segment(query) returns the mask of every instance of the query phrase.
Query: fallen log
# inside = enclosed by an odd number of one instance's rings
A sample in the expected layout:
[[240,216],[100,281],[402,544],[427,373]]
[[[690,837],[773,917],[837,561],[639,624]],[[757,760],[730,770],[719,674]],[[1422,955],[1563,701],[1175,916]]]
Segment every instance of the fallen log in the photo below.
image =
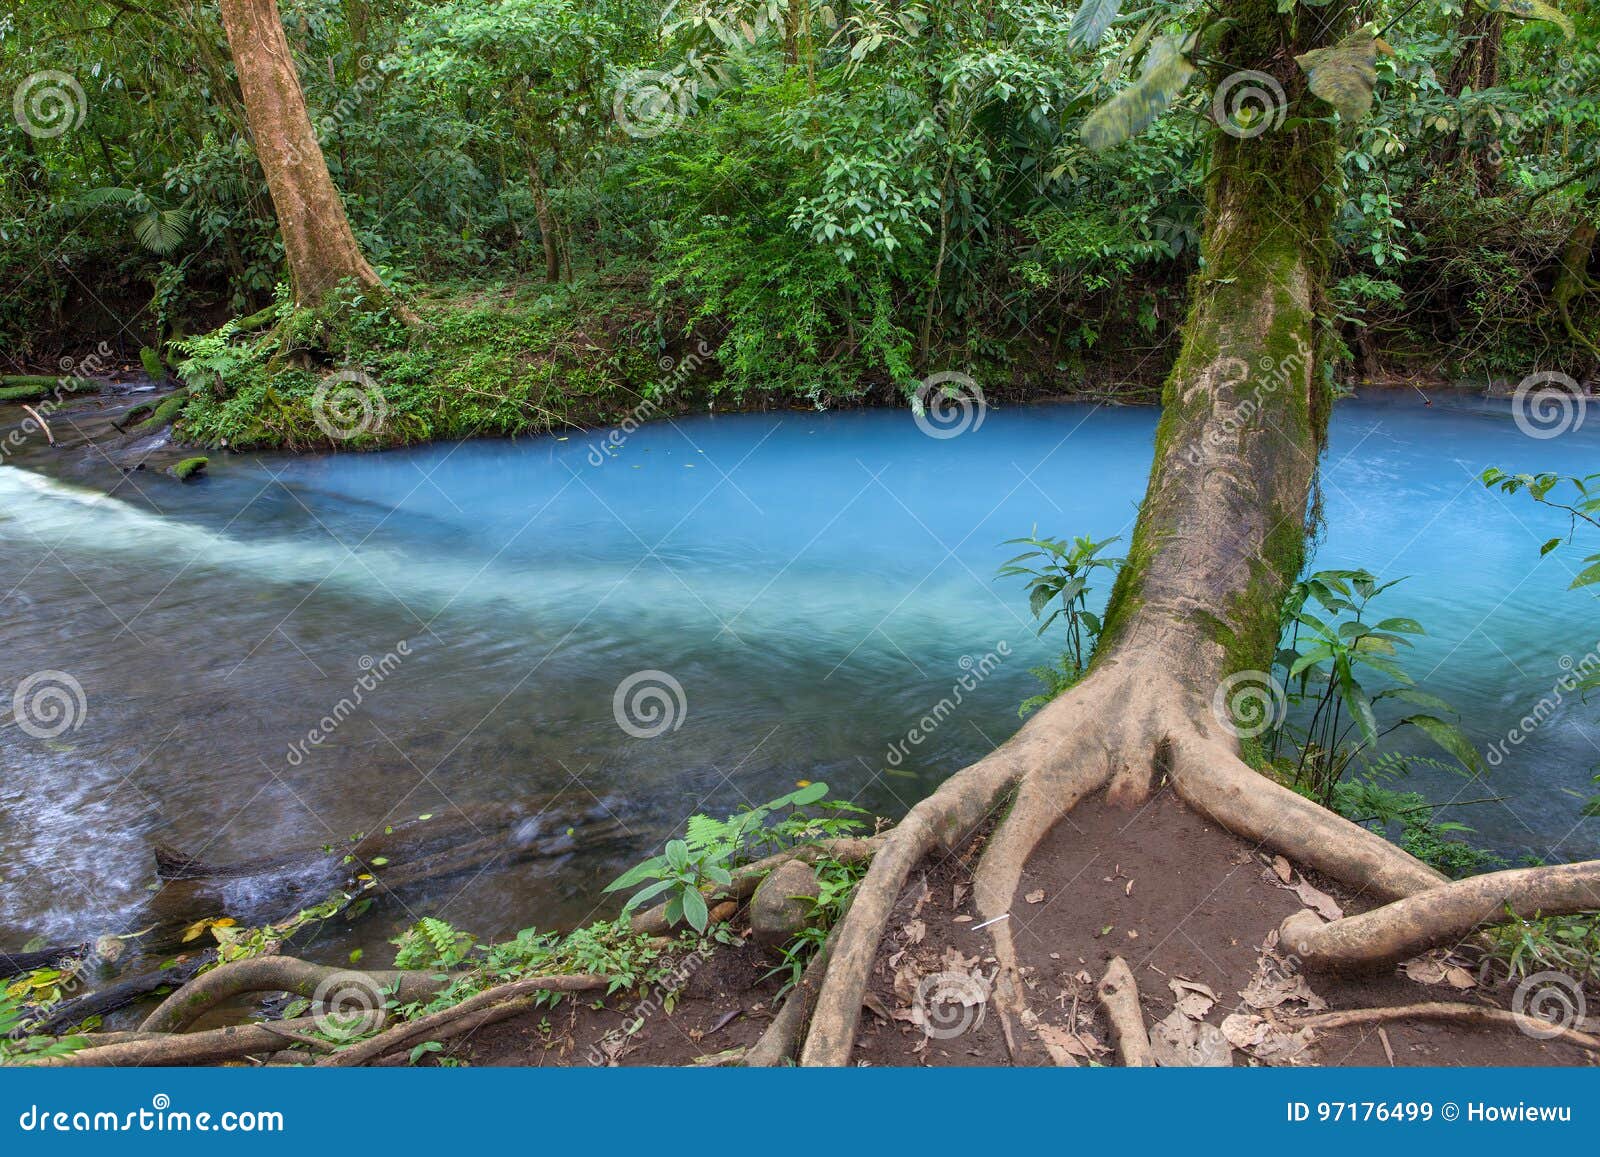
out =
[[6,979],[41,968],[51,967],[70,959],[80,959],[87,954],[90,944],[85,942],[71,945],[59,945],[41,950],[10,952],[0,950],[0,979]]
[[207,950],[162,967],[121,978],[101,988],[63,1001],[53,1006],[32,1027],[32,1031],[47,1035],[58,1034],[93,1017],[103,1016],[129,1006],[166,987],[177,988],[190,980],[206,965],[216,958],[216,950]]
[[89,379],[41,375],[0,375],[0,402],[23,401],[32,401],[44,398],[56,392],[67,393],[83,392],[98,389],[101,383]]

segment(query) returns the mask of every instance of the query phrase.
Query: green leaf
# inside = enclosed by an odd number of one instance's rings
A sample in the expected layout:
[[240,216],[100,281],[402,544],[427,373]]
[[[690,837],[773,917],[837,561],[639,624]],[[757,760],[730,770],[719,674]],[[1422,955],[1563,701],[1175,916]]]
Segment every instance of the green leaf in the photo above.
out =
[[1122,0],[1083,0],[1073,16],[1068,29],[1069,40],[1082,46],[1091,47],[1098,45],[1117,16]]
[[1433,716],[1418,715],[1405,718],[1400,722],[1416,727],[1427,735],[1432,741],[1459,761],[1474,774],[1482,774],[1483,768],[1479,754],[1468,739],[1458,728],[1446,721]]
[[1413,618],[1405,617],[1397,617],[1383,620],[1375,626],[1374,630],[1420,634],[1426,634],[1425,630],[1419,622]]
[[1081,141],[1091,150],[1100,151],[1125,141],[1140,132],[1165,111],[1193,77],[1197,69],[1184,53],[1185,39],[1180,35],[1165,35],[1152,40],[1139,79],[1088,115],[1080,130]]
[[683,893],[683,909],[685,917],[696,932],[703,932],[708,922],[708,910],[706,902],[702,894],[698,890],[692,889]]
[[1454,714],[1454,709],[1448,702],[1437,696],[1407,687],[1387,689],[1373,696],[1374,699],[1395,698],[1422,707]]
[[1311,92],[1333,106],[1344,121],[1355,121],[1366,115],[1372,105],[1376,80],[1376,58],[1383,42],[1366,31],[1352,34],[1333,47],[1316,49],[1296,57],[1296,61],[1307,75]]
[[666,865],[664,858],[657,856],[645,861],[632,868],[604,888],[604,892],[618,891],[650,879],[657,878]]
[[1481,6],[1489,12],[1502,12],[1521,19],[1539,20],[1555,24],[1563,30],[1564,36],[1571,40],[1575,34],[1573,21],[1557,8],[1540,0],[1480,0]]
[[1592,563],[1574,578],[1568,589],[1576,589],[1600,583],[1600,555],[1584,561]]

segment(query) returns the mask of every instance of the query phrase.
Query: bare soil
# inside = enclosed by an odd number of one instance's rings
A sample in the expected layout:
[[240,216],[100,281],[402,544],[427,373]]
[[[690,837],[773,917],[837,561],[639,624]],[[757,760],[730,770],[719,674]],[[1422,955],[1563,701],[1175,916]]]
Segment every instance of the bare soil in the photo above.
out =
[[[1109,1065],[1117,1062],[1094,988],[1112,959],[1121,956],[1134,972],[1147,1025],[1153,1028],[1173,1014],[1180,996],[1198,993],[1185,1020],[1220,1027],[1228,1016],[1254,1017],[1285,1033],[1313,1012],[1442,1001],[1510,1007],[1512,986],[1479,980],[1469,946],[1412,965],[1388,975],[1356,981],[1311,977],[1308,992],[1280,1000],[1270,946],[1283,919],[1312,901],[1360,912],[1364,900],[1244,842],[1161,790],[1140,809],[1121,809],[1098,797],[1087,800],[1058,825],[1031,857],[1009,917],[1036,1022],[1019,1028],[1017,1046],[1023,1063]],[[859,1065],[1005,1065],[1011,1062],[999,1017],[975,997],[994,970],[990,939],[971,906],[971,876],[982,845],[982,832],[956,855],[926,860],[904,889],[873,969],[854,1058]],[[450,1051],[477,1065],[687,1065],[737,1062],[737,1050],[755,1043],[770,1019],[779,982],[761,951],[747,944],[720,949],[692,974],[672,1011],[636,999],[611,999],[598,1008],[578,1003],[486,1027]],[[1595,1064],[1597,1057],[1570,1044],[1533,1038],[1516,1030],[1402,1020],[1382,1026],[1315,1031],[1306,1047],[1282,1057],[1223,1046],[1212,1058],[1234,1064],[1499,1066]]]

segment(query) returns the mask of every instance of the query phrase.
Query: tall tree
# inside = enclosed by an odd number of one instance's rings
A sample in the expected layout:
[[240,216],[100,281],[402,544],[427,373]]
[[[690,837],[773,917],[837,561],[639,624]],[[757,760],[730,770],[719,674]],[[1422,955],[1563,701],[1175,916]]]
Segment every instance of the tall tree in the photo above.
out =
[[[830,942],[800,1060],[805,1064],[849,1065],[864,993],[884,930],[910,872],[927,852],[957,849],[985,821],[996,820],[974,877],[973,902],[991,933],[998,969],[992,1000],[1014,1061],[1048,1063],[1023,1030],[1030,1012],[1009,922],[1025,863],[1042,838],[1086,796],[1103,790],[1113,802],[1137,805],[1165,778],[1182,800],[1228,829],[1390,903],[1367,916],[1327,924],[1292,916],[1280,941],[1310,968],[1356,968],[1458,939],[1479,922],[1515,913],[1580,911],[1600,894],[1600,862],[1479,877],[1456,884],[1384,839],[1255,771],[1243,761],[1229,709],[1241,678],[1266,694],[1283,596],[1302,565],[1332,392],[1321,366],[1319,327],[1338,196],[1339,124],[1362,116],[1373,100],[1377,55],[1388,47],[1370,29],[1354,31],[1351,9],[1342,3],[1281,11],[1277,0],[1220,0],[1195,32],[1153,41],[1139,79],[1087,120],[1083,135],[1092,144],[1108,145],[1139,131],[1171,104],[1206,59],[1218,84],[1201,269],[1195,279],[1180,352],[1166,384],[1150,481],[1090,673],[988,756],[951,777],[886,837]],[[1223,107],[1241,79],[1268,99],[1241,123]],[[1116,12],[1115,0],[1090,0],[1084,10],[1106,14],[1101,31]],[[790,1015],[771,1029],[799,1038],[799,1017]],[[760,1054],[775,1057],[794,1047],[786,1038]]]
[[266,177],[287,258],[295,303],[308,306],[319,304],[336,285],[345,280],[386,295],[383,285],[360,250],[311,123],[295,65],[275,0],[221,0],[221,12],[258,158]]

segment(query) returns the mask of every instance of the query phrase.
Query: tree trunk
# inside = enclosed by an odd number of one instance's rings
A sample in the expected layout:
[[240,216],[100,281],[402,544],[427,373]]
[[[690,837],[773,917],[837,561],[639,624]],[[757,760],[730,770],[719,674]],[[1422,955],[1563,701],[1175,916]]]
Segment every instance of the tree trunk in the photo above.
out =
[[275,0],[221,0],[221,12],[258,158],[265,174],[285,249],[296,304],[317,306],[336,285],[346,280],[386,298],[387,292],[359,249],[313,129]]
[[545,280],[554,284],[560,280],[562,267],[557,227],[549,201],[547,190],[537,159],[529,164],[530,183],[545,262]]
[[[1210,688],[1232,672],[1269,667],[1278,640],[1280,600],[1302,565],[1312,487],[1323,443],[1331,395],[1320,369],[1316,328],[1335,206],[1327,187],[1336,170],[1337,147],[1329,125],[1302,122],[1294,127],[1248,139],[1215,134],[1200,271],[1195,277],[1179,355],[1166,384],[1151,477],[1129,554],[1108,608],[1102,653],[1164,653],[1188,686]],[[1220,49],[1237,68],[1266,70],[1282,55],[1271,5],[1249,0],[1226,6],[1238,23]],[[1279,68],[1280,77],[1295,99],[1307,100],[1300,78]]]
[[[1027,997],[1008,920],[1025,864],[1040,840],[1091,792],[1133,806],[1149,798],[1163,776],[1181,799],[1232,832],[1390,901],[1439,886],[1445,878],[1380,837],[1320,807],[1241,762],[1234,714],[1236,688],[1268,695],[1282,596],[1302,566],[1331,394],[1319,364],[1319,321],[1336,199],[1337,143],[1329,121],[1309,112],[1258,138],[1215,134],[1201,270],[1193,286],[1181,351],[1166,385],[1152,473],[1124,568],[1113,590],[1099,649],[1087,676],[988,756],[951,777],[889,833],[838,926],[800,1061],[809,1065],[849,1065],[867,979],[906,878],[927,853],[960,849],[980,823],[995,821],[973,877],[973,901],[998,963],[991,997],[1014,1062],[1026,1059]],[[1213,53],[1222,63],[1216,80],[1237,69],[1272,73],[1295,106],[1313,102],[1291,57],[1338,40],[1348,26],[1348,9],[1330,5],[1309,23],[1319,40],[1298,40],[1273,0],[1223,0],[1222,12],[1231,22]]]
[[[1504,12],[1489,12],[1472,5],[1461,17],[1459,27],[1462,44],[1446,79],[1445,90],[1453,98],[1458,98],[1466,91],[1481,92],[1498,84],[1505,17]],[[1437,157],[1442,167],[1455,168],[1471,178],[1479,196],[1491,196],[1497,183],[1502,163],[1496,126],[1486,117],[1477,117],[1463,123],[1459,129],[1448,137]]]

